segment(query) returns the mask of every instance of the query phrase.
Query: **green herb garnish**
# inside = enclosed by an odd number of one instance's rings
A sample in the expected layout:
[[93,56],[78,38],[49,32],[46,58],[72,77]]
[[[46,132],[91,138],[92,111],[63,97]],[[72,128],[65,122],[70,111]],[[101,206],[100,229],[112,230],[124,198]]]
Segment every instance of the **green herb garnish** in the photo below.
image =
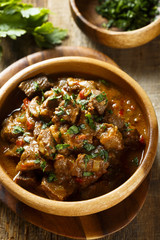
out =
[[93,174],[93,172],[83,172],[83,176],[86,177],[92,176]]
[[97,12],[108,20],[108,22],[103,24],[103,27],[111,28],[112,27],[116,27],[125,31],[138,29],[147,25],[155,19],[156,15],[158,15],[158,5],[159,1],[157,0],[99,0],[100,5],[95,8]]
[[139,161],[138,157],[135,157],[132,161],[137,167],[139,165]]
[[59,99],[63,96],[60,95],[58,96],[52,96],[47,100],[52,101],[58,99]]
[[16,151],[18,154],[22,154],[23,153],[25,149],[22,147],[18,148],[17,147]]
[[[50,9],[34,7],[30,4],[22,3],[22,0],[1,0],[0,3],[0,38],[4,38],[9,37],[14,40],[15,40],[25,34],[31,35],[34,37],[35,41],[39,47],[44,48],[51,48],[54,44],[59,44],[66,38],[67,34],[67,30],[61,29],[53,26],[52,22],[48,22],[49,10]],[[2,48],[0,45],[0,55],[2,55]]]
[[81,109],[84,110],[86,109],[86,104],[88,104],[89,100],[88,100],[82,99],[84,100],[77,100],[77,104],[80,104],[81,105]]
[[67,131],[67,134],[71,134],[70,135],[74,134],[78,134],[79,132],[79,128],[76,126],[75,125],[71,126]]
[[58,111],[55,111],[55,114],[59,116],[66,114],[65,113],[64,108],[60,107],[59,107]]
[[96,99],[98,102],[102,102],[102,101],[106,100],[106,104],[108,101],[107,96],[105,92],[100,93],[97,97],[96,95]]
[[35,161],[34,159],[35,164],[39,164],[40,163],[40,159],[36,159]]
[[103,162],[107,162],[109,157],[108,152],[105,150],[100,150],[99,152],[99,156],[105,161]]
[[24,129],[22,127],[18,126],[14,126],[13,133],[16,134],[24,133]]
[[70,95],[66,94],[63,96],[63,98],[65,101],[64,107],[65,106],[66,107],[71,100],[72,99]]
[[96,130],[96,126],[92,118],[91,114],[85,114],[86,120],[89,126],[94,130]]
[[90,151],[95,149],[95,146],[87,142],[89,141],[85,140],[83,142],[83,148],[84,146],[85,150]]
[[57,180],[57,178],[55,174],[51,172],[52,173],[49,173],[47,180],[49,183],[50,183]]
[[39,84],[35,81],[34,80],[33,84],[36,91],[40,90],[39,89]]
[[45,129],[53,124],[53,122],[51,121],[48,123],[43,122],[43,123],[41,128],[44,129]]
[[67,144],[57,144],[56,147],[57,150],[62,150],[67,148],[71,145]]
[[62,92],[63,91],[59,88],[54,88],[53,91],[58,94]]
[[47,165],[46,161],[41,161],[40,166],[42,169],[44,173],[46,166],[46,163]]

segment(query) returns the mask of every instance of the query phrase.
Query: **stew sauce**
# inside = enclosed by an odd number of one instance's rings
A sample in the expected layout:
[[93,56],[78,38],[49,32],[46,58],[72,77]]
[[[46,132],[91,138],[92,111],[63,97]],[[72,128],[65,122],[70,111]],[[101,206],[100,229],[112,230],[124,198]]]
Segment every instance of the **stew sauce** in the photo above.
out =
[[17,184],[30,191],[41,196],[56,200],[80,200],[92,198],[106,193],[116,188],[129,178],[137,168],[141,161],[145,147],[146,127],[140,108],[132,98],[112,84],[104,80],[88,80],[77,78],[60,78],[54,83],[48,80],[48,76],[41,75],[20,83],[19,88],[27,95],[15,110],[3,121],[2,125],[0,143],[0,151],[3,156],[1,158],[2,164],[8,174]]

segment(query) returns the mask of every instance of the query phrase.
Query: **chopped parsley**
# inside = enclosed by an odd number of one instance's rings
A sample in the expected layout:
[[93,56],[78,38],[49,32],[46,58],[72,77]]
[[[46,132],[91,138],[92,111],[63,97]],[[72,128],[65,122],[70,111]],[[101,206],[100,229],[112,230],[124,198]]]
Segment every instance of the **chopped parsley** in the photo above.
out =
[[157,0],[104,0],[99,0],[100,5],[96,7],[96,9],[97,13],[101,15],[108,20],[108,22],[103,24],[103,26],[107,28],[116,27],[125,31],[138,29],[147,25],[155,19],[156,15],[158,15],[158,5],[159,1]]
[[92,176],[93,174],[93,172],[89,172],[85,171],[87,172],[83,172],[83,176],[86,177]]
[[82,129],[85,129],[85,124],[81,124],[79,127],[80,131]]
[[51,101],[58,99],[59,99],[63,96],[60,95],[58,96],[52,96],[48,99]]
[[57,180],[57,178],[55,174],[51,172],[50,172],[48,176],[47,181],[50,183]]
[[79,128],[76,126],[75,125],[71,126],[67,131],[67,134],[71,134],[70,135],[74,134],[78,134],[79,132]]
[[56,146],[56,150],[62,150],[67,148],[71,145],[67,144],[57,144]]
[[53,91],[58,94],[62,92],[63,91],[59,88],[54,88]]
[[110,108],[108,111],[107,109],[108,113],[113,114],[113,112]]
[[139,165],[139,161],[138,157],[135,157],[132,161],[137,167]]
[[107,104],[108,101],[107,96],[105,92],[103,92],[101,93],[100,94],[96,96],[96,100],[99,102],[101,102],[105,100]]
[[39,84],[35,81],[34,80],[33,84],[36,91],[40,90],[39,89]]
[[99,152],[99,156],[105,161],[103,162],[107,162],[109,157],[108,152],[105,150],[100,150]]
[[107,86],[109,86],[109,83],[105,80],[99,80],[100,82]]
[[89,100],[82,99],[84,100],[79,100],[75,101],[77,102],[77,104],[81,105],[81,109],[84,110],[86,109],[86,105],[88,104]]
[[34,162],[36,163],[34,164],[39,164],[40,163],[40,159],[36,159]]
[[41,128],[44,129],[45,129],[51,125],[52,125],[52,121],[48,122],[50,123],[45,123],[44,121]]
[[124,131],[129,132],[129,131],[133,131],[134,129],[128,127],[130,127],[130,123],[126,122],[125,123],[126,129],[124,129]]
[[90,113],[89,114],[85,114],[86,120],[89,126],[94,130],[96,130],[96,126],[94,122]]
[[23,153],[25,149],[22,147],[18,148],[17,147],[16,151],[18,154],[22,154]]
[[71,100],[72,99],[70,95],[66,94],[63,96],[63,98],[65,101],[64,107],[65,106],[66,107]]
[[85,150],[90,151],[95,149],[95,146],[87,142],[89,141],[85,140],[83,142],[83,148],[84,146]]
[[55,111],[55,114],[59,116],[66,114],[65,113],[64,108],[60,107],[59,107],[58,111]]
[[45,161],[41,161],[40,164],[40,168],[41,166],[43,173],[45,170],[47,162]]
[[21,127],[16,125],[15,127],[14,125],[13,133],[16,134],[24,133],[24,129]]

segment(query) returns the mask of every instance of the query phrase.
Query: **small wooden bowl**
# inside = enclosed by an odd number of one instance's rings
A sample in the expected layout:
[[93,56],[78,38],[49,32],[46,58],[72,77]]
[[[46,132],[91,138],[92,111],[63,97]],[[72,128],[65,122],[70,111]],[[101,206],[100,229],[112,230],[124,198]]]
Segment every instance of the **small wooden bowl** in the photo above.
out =
[[[105,219],[102,213],[109,214],[106,216],[112,216],[112,220],[107,220],[108,224],[108,229],[105,231],[111,232],[115,231],[130,222],[142,206],[147,192],[147,188],[144,182],[148,175],[153,163],[156,154],[158,139],[158,129],[156,116],[154,110],[150,101],[143,89],[139,86],[140,85],[124,72],[117,67],[101,61],[89,58],[81,57],[63,57],[43,61],[30,66],[22,70],[11,78],[0,90],[0,116],[4,116],[4,104],[12,93],[15,91],[19,83],[24,80],[42,72],[46,74],[63,74],[68,73],[72,74],[91,75],[103,79],[107,79],[130,93],[140,106],[147,124],[147,136],[146,147],[142,163],[140,165],[134,174],[123,184],[116,189],[105,195],[95,198],[89,200],[73,202],[64,202],[51,200],[43,198],[31,193],[17,185],[17,184],[10,179],[2,165],[3,159],[0,162],[0,181],[11,194],[24,203],[33,208],[46,213],[63,216],[66,225],[74,216],[77,222],[77,218],[79,216],[85,227],[86,221],[85,216],[88,217],[90,224],[92,223],[98,228],[96,216],[98,213],[100,218]],[[90,233],[95,230],[89,225],[88,225]],[[101,236],[98,231],[96,237]],[[135,204],[133,207],[133,201]],[[63,230],[61,232],[62,235]]]
[[98,0],[87,0],[87,4],[85,0],[70,0],[70,6],[73,17],[76,23],[84,33],[92,39],[101,43],[108,46],[115,48],[131,48],[140,46],[152,40],[160,34],[160,18],[158,17],[155,21],[144,27],[136,30],[130,31],[117,31],[107,30],[101,27],[102,23],[106,22],[106,19],[102,17],[98,14],[97,13],[95,9],[98,4]]

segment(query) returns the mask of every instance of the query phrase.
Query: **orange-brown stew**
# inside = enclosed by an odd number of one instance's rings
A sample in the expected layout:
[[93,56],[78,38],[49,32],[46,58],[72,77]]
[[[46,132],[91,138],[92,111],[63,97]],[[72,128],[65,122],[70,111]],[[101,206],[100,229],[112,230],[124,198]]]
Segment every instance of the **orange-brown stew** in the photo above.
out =
[[139,107],[133,99],[110,83],[103,80],[99,80],[93,81],[75,78],[61,78],[53,83],[49,81],[47,76],[41,75],[23,82],[18,87],[27,95],[19,105],[19,109],[15,109],[3,122],[1,132],[1,152],[3,152],[3,165],[10,177],[18,184],[28,190],[42,196],[57,200],[80,200],[92,198],[106,193],[114,189],[128,179],[140,163],[145,145],[145,137],[146,133],[145,124],[142,114]]

